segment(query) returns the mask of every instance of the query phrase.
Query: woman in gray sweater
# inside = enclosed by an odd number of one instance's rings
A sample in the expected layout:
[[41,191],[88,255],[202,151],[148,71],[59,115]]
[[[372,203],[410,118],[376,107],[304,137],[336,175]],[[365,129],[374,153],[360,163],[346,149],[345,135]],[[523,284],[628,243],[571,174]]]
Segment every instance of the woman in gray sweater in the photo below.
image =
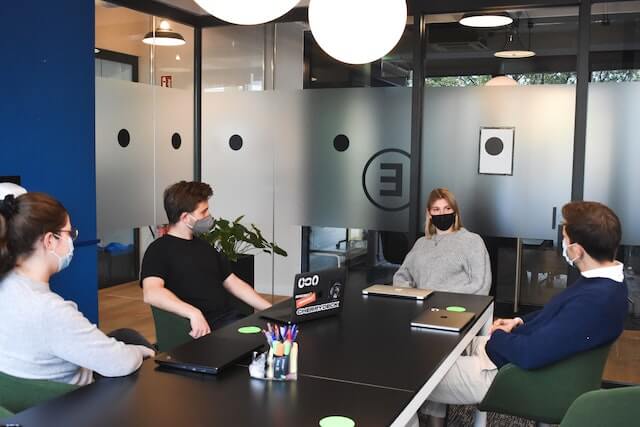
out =
[[113,377],[127,375],[138,369],[145,357],[153,356],[155,352],[143,345],[129,345],[107,336],[78,311],[76,304],[65,300],[49,289],[49,280],[52,275],[68,266],[73,256],[73,241],[77,236],[77,230],[72,227],[66,210],[58,201],[43,193],[27,193],[14,198],[11,194],[0,201],[0,312],[2,316],[0,323],[0,371],[16,377],[31,379],[42,379],[80,385],[92,383],[94,371],[103,376]]
[[453,194],[445,188],[437,188],[431,192],[427,202],[425,236],[417,240],[414,246],[393,278],[394,286],[408,286],[441,291],[474,294],[488,295],[491,285],[491,271],[488,253],[481,237],[463,228],[458,206]]

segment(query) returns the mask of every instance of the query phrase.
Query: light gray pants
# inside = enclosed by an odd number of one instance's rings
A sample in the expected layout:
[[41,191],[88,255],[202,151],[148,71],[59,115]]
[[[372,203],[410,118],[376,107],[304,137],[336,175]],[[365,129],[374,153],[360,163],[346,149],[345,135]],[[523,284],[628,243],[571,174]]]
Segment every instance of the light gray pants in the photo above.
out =
[[480,403],[486,394],[498,371],[497,367],[493,364],[486,354],[485,345],[489,338],[488,336],[475,337],[469,346],[443,378],[420,409],[421,413],[441,418],[446,417],[446,404],[456,404],[460,405]]

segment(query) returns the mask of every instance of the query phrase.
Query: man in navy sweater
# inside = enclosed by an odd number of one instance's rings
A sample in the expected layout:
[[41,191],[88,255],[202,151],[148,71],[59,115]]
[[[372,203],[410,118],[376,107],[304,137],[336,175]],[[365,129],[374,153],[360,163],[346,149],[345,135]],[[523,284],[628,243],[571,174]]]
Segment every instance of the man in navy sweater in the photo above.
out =
[[492,325],[490,337],[475,337],[468,351],[468,355],[461,356],[430,396],[420,411],[425,415],[429,415],[428,424],[435,426],[442,425],[446,410],[445,404],[477,404],[482,400],[501,366],[510,362],[524,369],[537,369],[559,361],[578,353],[610,343],[619,337],[622,332],[627,311],[628,288],[624,282],[623,265],[615,259],[621,236],[621,225],[615,213],[606,206],[595,202],[571,202],[563,207],[563,254],[568,263],[580,270],[581,278],[572,285],[549,301],[542,309],[521,318],[507,319],[497,319]]

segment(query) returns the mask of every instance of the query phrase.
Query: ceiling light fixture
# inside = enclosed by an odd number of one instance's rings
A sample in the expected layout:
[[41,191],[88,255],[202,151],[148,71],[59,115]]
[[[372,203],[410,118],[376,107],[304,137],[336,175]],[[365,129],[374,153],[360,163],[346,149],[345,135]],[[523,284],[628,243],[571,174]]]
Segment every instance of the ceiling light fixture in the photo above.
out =
[[485,86],[518,86],[518,82],[509,76],[503,75],[497,75],[485,83]]
[[261,24],[272,21],[284,15],[296,6],[300,0],[198,0],[194,0],[200,7],[210,14],[220,19],[233,24],[244,25],[254,25]]
[[[512,59],[516,59],[527,58],[535,56],[537,54],[529,47],[528,49],[524,47],[520,39],[518,31],[518,24],[514,24],[514,25],[507,35],[507,40],[502,50],[495,52],[494,56],[501,58]],[[531,37],[529,37],[529,45],[531,42]]]
[[148,32],[144,37],[142,41],[146,44],[158,46],[177,46],[184,45],[186,42],[182,35],[172,30],[168,21],[166,20],[162,20],[158,28],[154,31]]
[[332,57],[342,62],[352,64],[362,64],[369,63],[386,55],[395,47],[404,32],[407,19],[407,5],[405,0],[379,0],[375,2],[368,0],[311,0],[308,9],[310,27],[314,38],[323,51]]
[[478,28],[489,28],[506,26],[512,23],[513,19],[506,13],[501,13],[499,14],[465,14],[459,21],[460,24],[464,26]]

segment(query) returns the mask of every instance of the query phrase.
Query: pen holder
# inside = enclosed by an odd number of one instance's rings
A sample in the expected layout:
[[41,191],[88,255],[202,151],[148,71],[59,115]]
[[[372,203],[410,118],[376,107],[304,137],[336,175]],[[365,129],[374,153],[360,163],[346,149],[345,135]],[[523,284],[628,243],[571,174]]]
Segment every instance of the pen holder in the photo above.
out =
[[297,371],[299,355],[299,349],[298,345],[295,341],[286,352],[282,352],[279,348],[275,349],[271,346],[268,351],[260,354],[254,351],[252,362],[249,367],[250,376],[254,378],[265,380],[286,381],[297,380]]

